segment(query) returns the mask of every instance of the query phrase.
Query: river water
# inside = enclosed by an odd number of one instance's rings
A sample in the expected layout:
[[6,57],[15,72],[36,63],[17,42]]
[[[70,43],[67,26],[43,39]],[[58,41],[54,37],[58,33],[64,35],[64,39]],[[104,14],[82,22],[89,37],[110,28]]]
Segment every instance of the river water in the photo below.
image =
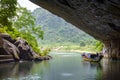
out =
[[52,59],[47,61],[37,62],[28,62],[14,63],[0,64],[0,80],[120,80],[120,61],[109,61],[108,59],[104,59],[99,63],[93,63],[87,62],[82,60],[81,55],[77,53],[67,53],[63,52],[61,53],[55,52],[51,52],[51,54],[50,55],[54,58]]

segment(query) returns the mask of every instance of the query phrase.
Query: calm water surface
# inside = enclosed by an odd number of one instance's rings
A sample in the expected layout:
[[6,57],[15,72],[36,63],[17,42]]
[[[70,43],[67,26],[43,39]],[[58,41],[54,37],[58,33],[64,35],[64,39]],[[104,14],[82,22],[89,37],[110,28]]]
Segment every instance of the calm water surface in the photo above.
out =
[[52,51],[51,56],[53,56],[53,59],[48,61],[37,62],[30,62],[14,63],[4,64],[0,64],[0,80],[120,80],[120,61],[108,61],[107,59],[103,59],[100,64],[96,63],[92,63],[83,61],[80,54],[76,53],[57,53],[53,52]]

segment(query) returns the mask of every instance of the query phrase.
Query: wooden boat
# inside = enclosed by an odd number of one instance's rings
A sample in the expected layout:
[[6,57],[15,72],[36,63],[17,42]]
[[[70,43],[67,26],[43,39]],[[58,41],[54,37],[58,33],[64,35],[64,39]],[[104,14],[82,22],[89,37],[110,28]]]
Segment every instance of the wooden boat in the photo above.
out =
[[86,53],[87,54],[83,53],[82,56],[83,60],[91,62],[100,62],[102,60],[103,56],[98,54],[94,54]]

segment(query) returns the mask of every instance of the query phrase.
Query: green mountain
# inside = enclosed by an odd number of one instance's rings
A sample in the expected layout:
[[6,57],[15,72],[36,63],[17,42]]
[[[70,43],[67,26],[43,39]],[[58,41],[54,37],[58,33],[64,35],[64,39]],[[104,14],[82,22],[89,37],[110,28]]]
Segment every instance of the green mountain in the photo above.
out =
[[37,9],[33,11],[33,15],[36,19],[36,25],[40,25],[44,31],[44,38],[43,40],[39,40],[39,43],[46,44],[67,44],[65,43],[71,44],[75,44],[83,46],[87,45],[94,44],[95,41],[96,40],[84,32],[77,28],[71,24],[67,22],[61,18],[55,15],[54,15],[46,10],[45,10],[41,8],[37,8]]

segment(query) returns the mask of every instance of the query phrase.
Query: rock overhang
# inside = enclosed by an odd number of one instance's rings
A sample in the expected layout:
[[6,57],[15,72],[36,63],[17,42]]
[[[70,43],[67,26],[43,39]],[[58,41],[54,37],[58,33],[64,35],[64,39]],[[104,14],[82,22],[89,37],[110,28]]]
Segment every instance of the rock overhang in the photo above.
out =
[[29,0],[36,4],[46,9],[54,14],[59,16],[66,20],[67,21],[71,23],[80,29],[84,31],[92,36],[97,39],[102,41],[107,40],[120,39],[120,1],[118,0]]

